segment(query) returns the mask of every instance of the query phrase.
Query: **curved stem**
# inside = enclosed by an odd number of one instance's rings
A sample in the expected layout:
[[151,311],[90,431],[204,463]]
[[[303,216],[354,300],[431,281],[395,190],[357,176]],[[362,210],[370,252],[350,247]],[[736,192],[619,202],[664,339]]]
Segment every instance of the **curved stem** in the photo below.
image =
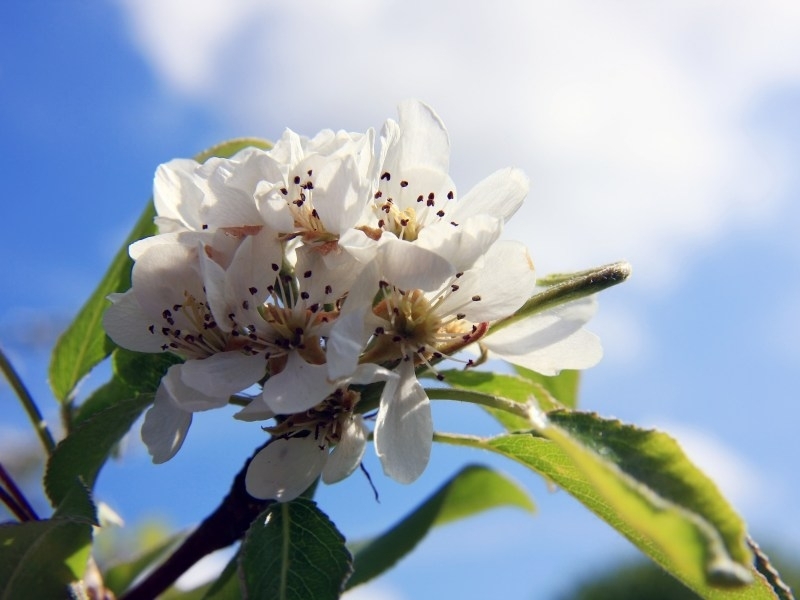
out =
[[469,402],[505,411],[524,418],[533,421],[532,405],[489,394],[453,388],[425,388],[425,392],[430,400],[453,400]]
[[19,376],[2,350],[0,348],[0,368],[18,397],[30,419],[43,446],[48,456],[51,454],[55,447],[55,443],[44,419],[35,402]]

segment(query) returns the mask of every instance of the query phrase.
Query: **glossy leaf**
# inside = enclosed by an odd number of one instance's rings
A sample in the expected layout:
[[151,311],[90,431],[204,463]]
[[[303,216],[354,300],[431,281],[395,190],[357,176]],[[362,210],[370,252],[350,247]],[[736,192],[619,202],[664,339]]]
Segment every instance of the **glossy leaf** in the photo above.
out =
[[[155,214],[151,200],[120,249],[97,287],[71,324],[58,340],[52,354],[49,370],[49,381],[55,397],[62,403],[70,401],[78,384],[92,368],[108,356],[115,346],[102,329],[102,316],[108,305],[107,296],[114,292],[123,292],[129,288],[132,262],[128,255],[128,246],[134,241],[154,234],[156,230],[153,221]],[[222,143],[198,155],[195,160],[203,162],[212,156],[228,157],[248,146],[266,148],[270,146],[268,142],[253,138],[241,138]]]
[[154,400],[151,394],[141,394],[130,398],[124,399],[86,419],[58,444],[48,462],[44,479],[45,489],[52,503],[56,505],[60,503],[69,490],[75,479],[80,478],[91,489],[98,473],[116,444],[125,435],[142,412]]
[[576,408],[578,403],[578,394],[580,379],[580,371],[576,370],[564,370],[556,376],[548,376],[542,375],[534,371],[515,365],[514,369],[520,376],[529,381],[541,385],[554,398],[561,404],[569,408]]
[[0,591],[0,600],[15,600],[25,598],[69,598],[69,585],[83,577],[91,549],[92,535],[92,524],[96,522],[96,514],[87,489],[76,479],[51,519],[14,524],[0,524],[0,581],[3,585]]
[[366,582],[389,569],[404,556],[413,550],[433,527],[471,516],[491,508],[510,506],[533,512],[534,505],[524,490],[501,474],[485,467],[472,465],[466,467],[452,478],[415,510],[382,536],[353,545],[354,555],[354,572],[347,584],[348,589]]
[[322,600],[339,598],[352,569],[350,554],[344,544],[344,539],[326,515],[319,510],[314,502],[303,498],[299,498],[291,502],[273,504],[256,519],[249,529],[243,542],[240,566],[244,596],[250,598],[268,598],[278,600]]
[[505,435],[487,439],[439,436],[440,440],[487,449],[508,456],[550,479],[619,531],[662,567],[706,598],[759,600],[775,597],[769,584],[751,566],[752,557],[746,548],[744,525],[710,480],[690,463],[674,440],[664,433],[643,430],[590,414],[565,411],[548,414],[548,424],[540,432]]
[[67,519],[51,519],[49,520],[0,525],[0,579],[3,583],[0,600],[16,600],[24,598],[68,598],[68,585],[83,576],[91,546],[92,526]]

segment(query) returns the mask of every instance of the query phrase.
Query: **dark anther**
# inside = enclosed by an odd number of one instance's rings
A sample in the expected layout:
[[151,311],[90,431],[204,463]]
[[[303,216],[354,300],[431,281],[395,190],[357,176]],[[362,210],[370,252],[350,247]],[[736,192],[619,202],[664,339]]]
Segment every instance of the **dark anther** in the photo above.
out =
[[389,172],[384,172],[379,179],[389,181],[391,176]]
[[304,272],[303,276],[304,278],[308,278],[312,276],[312,271],[310,270],[308,270]]
[[249,291],[251,295],[255,295],[258,291],[256,287],[252,287],[252,286],[248,288],[248,292]]
[[402,187],[407,187],[408,185],[408,181],[404,181],[406,180],[402,181],[401,180],[400,185]]
[[471,299],[472,301],[476,301],[476,302],[481,300],[481,299],[480,295],[473,295]]
[[293,180],[295,184],[299,184],[301,180],[299,176],[296,175]]

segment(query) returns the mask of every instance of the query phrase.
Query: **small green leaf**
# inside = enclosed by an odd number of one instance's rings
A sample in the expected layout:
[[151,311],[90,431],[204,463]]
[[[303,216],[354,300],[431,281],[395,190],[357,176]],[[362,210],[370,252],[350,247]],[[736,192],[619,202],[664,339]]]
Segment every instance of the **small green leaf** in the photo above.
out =
[[594,415],[564,411],[548,415],[550,423],[539,432],[507,435],[485,439],[437,434],[437,440],[483,448],[508,456],[550,479],[619,531],[661,566],[705,598],[761,600],[775,597],[769,584],[752,569],[750,553],[744,547],[744,524],[727,503],[711,481],[689,462],[675,442],[664,433],[645,431]]
[[[153,235],[156,231],[153,221],[155,213],[151,200],[113,260],[103,279],[79,312],[76,318],[58,340],[52,354],[49,370],[49,381],[55,397],[62,403],[70,401],[80,380],[88,374],[91,369],[108,356],[115,346],[102,329],[102,316],[108,305],[107,296],[114,292],[123,292],[130,288],[132,261],[128,255],[128,246],[134,241]],[[229,157],[245,147],[252,146],[265,149],[271,146],[267,141],[253,138],[240,138],[221,143],[197,155],[195,159],[200,163],[213,156]]]
[[516,484],[497,472],[482,466],[471,465],[466,467],[452,478],[415,510],[382,536],[353,545],[354,553],[354,572],[347,584],[348,589],[364,583],[386,571],[407,554],[424,538],[432,527],[464,518],[495,507],[512,506],[532,512],[535,508],[528,495]]
[[344,539],[326,515],[319,510],[314,502],[300,497],[289,503],[275,503],[256,518],[247,533],[242,546],[240,566],[244,596],[250,598],[268,598],[278,600],[315,600],[338,599],[352,568],[350,555],[344,544]]
[[580,371],[576,370],[564,370],[555,376],[545,376],[528,369],[518,366],[513,366],[518,374],[529,381],[540,385],[561,404],[568,408],[576,409],[578,401],[578,393],[580,378]]
[[34,521],[17,524],[0,524],[0,581],[3,585],[0,591],[0,600],[16,600],[26,598],[69,598],[69,585],[83,577],[91,549],[92,525],[67,518],[55,518],[50,520]]
[[97,413],[86,419],[58,444],[48,462],[44,478],[45,490],[54,506],[59,504],[70,490],[75,479],[80,478],[92,490],[97,475],[113,448],[128,431],[144,409],[154,400],[152,394],[142,394],[126,399],[121,399],[115,404]]

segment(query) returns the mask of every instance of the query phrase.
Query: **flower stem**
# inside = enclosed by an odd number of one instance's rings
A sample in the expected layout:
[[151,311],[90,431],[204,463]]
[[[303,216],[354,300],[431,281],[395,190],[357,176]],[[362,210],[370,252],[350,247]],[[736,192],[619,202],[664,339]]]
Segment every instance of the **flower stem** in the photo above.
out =
[[529,420],[531,419],[531,408],[528,404],[507,399],[502,397],[484,393],[452,388],[426,388],[425,391],[429,399],[434,400],[453,400],[464,401],[505,411]]
[[3,351],[0,348],[0,368],[20,400],[29,417],[44,448],[48,456],[51,454],[55,447],[55,443],[44,419],[35,402]]
[[[558,282],[530,298],[516,313],[493,324],[490,331],[494,332],[526,318],[554,307],[597,293],[624,281],[631,275],[631,265],[625,261],[621,261],[594,269],[577,273],[569,279],[564,275],[554,276],[553,280]],[[547,277],[543,281],[548,282]]]
[[21,522],[28,521],[39,520],[38,516],[32,507],[1,463],[0,466],[0,482],[2,485],[0,488],[0,499]]
[[463,446],[473,448],[480,449],[484,448],[486,440],[480,437],[471,435],[434,432],[433,437],[433,441],[459,446]]

